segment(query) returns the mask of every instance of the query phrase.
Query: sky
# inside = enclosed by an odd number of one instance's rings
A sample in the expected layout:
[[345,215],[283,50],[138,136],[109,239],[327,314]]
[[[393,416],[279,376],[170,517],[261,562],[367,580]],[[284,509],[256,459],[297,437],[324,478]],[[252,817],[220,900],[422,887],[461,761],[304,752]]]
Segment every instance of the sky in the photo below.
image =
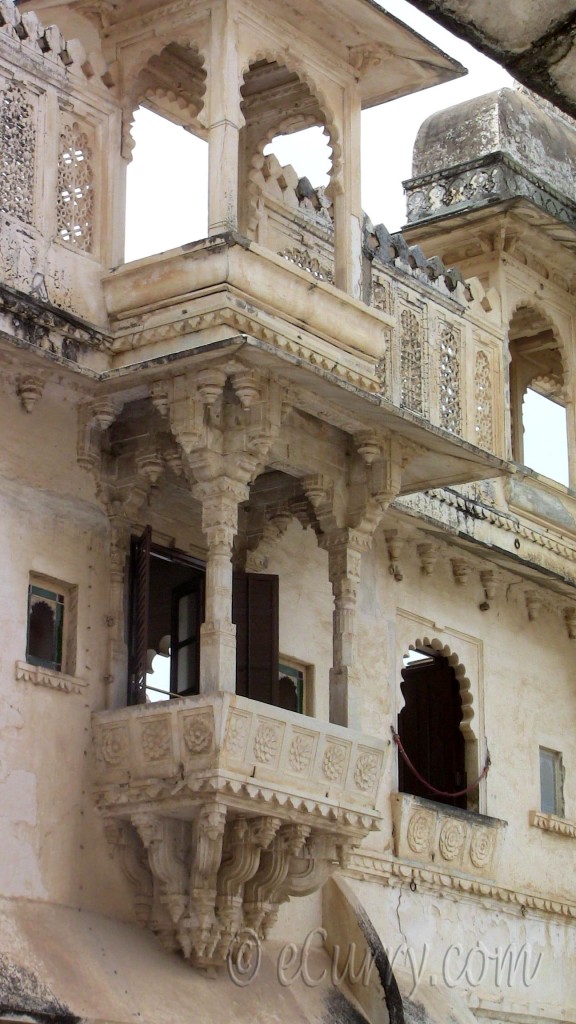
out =
[[[420,125],[433,112],[514,83],[509,73],[412,7],[406,0],[383,0],[380,6],[406,23],[467,68],[469,75],[362,112],[362,206],[374,224],[383,223],[392,232],[405,225],[405,201],[401,182],[410,177],[414,142]],[[182,129],[143,109],[137,112],[133,135],[136,144],[128,173],[126,260],[133,260],[207,236],[206,196],[207,192],[207,145]],[[559,441],[565,441],[564,411],[545,399],[550,424],[555,417],[558,425],[546,432],[540,429],[544,413],[536,396],[527,396],[527,427],[524,447],[526,464],[548,476],[567,484],[567,456]],[[318,127],[275,140],[264,152],[273,151],[283,165],[291,162],[300,176],[306,175],[315,187],[328,184],[329,152],[327,140]]]

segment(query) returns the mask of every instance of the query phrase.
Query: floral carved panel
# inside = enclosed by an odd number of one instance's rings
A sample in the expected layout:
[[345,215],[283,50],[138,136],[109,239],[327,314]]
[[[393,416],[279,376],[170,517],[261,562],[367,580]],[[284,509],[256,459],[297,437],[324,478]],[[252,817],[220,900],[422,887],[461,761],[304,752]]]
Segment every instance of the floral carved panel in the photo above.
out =
[[492,879],[495,875],[498,854],[503,838],[506,825],[504,821],[402,793],[391,794],[394,829],[394,853],[401,859],[424,862],[428,865]]

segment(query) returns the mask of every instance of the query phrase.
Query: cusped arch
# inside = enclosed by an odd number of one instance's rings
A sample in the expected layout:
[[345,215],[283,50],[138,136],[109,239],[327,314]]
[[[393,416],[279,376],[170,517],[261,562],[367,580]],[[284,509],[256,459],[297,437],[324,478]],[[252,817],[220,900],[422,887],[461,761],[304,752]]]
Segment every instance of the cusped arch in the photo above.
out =
[[[128,157],[134,145],[130,133],[136,109],[146,101],[151,108],[175,123],[189,125],[196,120],[204,105],[207,75],[205,55],[195,43],[173,39],[173,33],[166,33],[160,37],[155,37],[139,52],[137,61],[125,68],[125,75],[132,83],[125,95],[123,104],[124,122],[123,150]],[[177,81],[173,70],[178,66],[180,71]]]
[[462,719],[460,727],[466,742],[477,742],[477,738],[471,724],[474,717],[474,706],[471,682],[467,674],[465,665],[461,662],[458,654],[437,638],[424,637],[416,639],[414,643],[409,645],[409,650],[416,651],[445,658],[449,666],[453,669],[455,677],[458,683],[462,705]]
[[[467,806],[469,810],[479,810],[485,798],[484,784],[481,779],[478,789],[474,783],[480,776],[479,754],[480,746],[479,738],[473,724],[475,717],[475,710],[472,684],[465,665],[457,652],[437,637],[423,635],[408,644],[408,651],[416,651],[430,656],[443,657],[453,672],[458,685],[461,704],[462,717],[459,726],[464,745],[464,765],[470,790],[467,797]],[[401,699],[403,695],[400,689]]]
[[[336,118],[324,94],[304,63],[297,58],[291,51],[278,51],[272,48],[258,50],[245,61],[241,68],[240,77],[240,91],[246,83],[246,76],[259,63],[276,64],[297,77],[301,83],[305,85],[316,104],[323,123],[324,132],[329,139],[331,154],[331,185],[333,190],[338,188],[342,167],[342,155]],[[262,133],[256,136],[252,143],[252,151],[247,162],[247,226],[250,231],[254,231],[257,223],[257,207],[261,189],[261,170],[264,147],[276,136],[293,127],[297,115],[299,130],[316,125],[318,119],[313,116],[303,117],[294,113],[287,115],[272,126],[263,127]]]
[[511,308],[508,314],[507,330],[506,335],[508,352],[510,357],[510,344],[514,339],[510,339],[510,328],[515,317],[522,310],[531,311],[542,321],[544,329],[549,329],[556,343],[563,368],[563,383],[564,391],[568,390],[570,378],[570,366],[568,346],[558,325],[551,314],[547,305],[536,296],[520,297]]

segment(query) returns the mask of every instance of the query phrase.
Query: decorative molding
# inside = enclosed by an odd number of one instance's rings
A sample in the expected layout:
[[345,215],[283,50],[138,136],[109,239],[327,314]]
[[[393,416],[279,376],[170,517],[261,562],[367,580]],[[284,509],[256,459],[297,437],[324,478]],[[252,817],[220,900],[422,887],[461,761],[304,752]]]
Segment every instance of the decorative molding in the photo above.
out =
[[[527,541],[559,558],[556,571],[576,584],[576,566],[567,572],[567,564],[576,564],[576,546],[568,545],[565,538],[553,533],[550,529],[540,531],[528,525],[514,513],[494,507],[451,488],[446,487],[424,491],[420,493],[396,499],[393,506],[399,510],[407,510],[424,515],[451,529],[456,528],[459,534],[469,536],[482,543],[482,524],[486,523],[486,529],[494,527],[511,536],[510,544],[514,541]],[[553,559],[549,559],[542,565],[553,568]],[[508,549],[502,545],[500,551],[508,553]],[[495,547],[493,538],[489,545]]]
[[555,815],[538,811],[530,811],[530,824],[535,827],[554,834],[568,838],[576,839],[576,823],[567,820]]
[[428,866],[451,867],[473,876],[493,877],[500,848],[507,822],[403,793],[391,793],[395,855],[403,859],[424,860]]
[[60,672],[43,667],[31,665],[25,662],[17,661],[15,665],[15,677],[17,681],[29,682],[35,685],[62,692],[80,694],[88,685],[86,681]]
[[457,895],[477,900],[486,905],[489,901],[512,908],[517,908],[523,915],[528,910],[557,916],[576,921],[576,904],[550,895],[540,895],[524,890],[507,888],[484,879],[454,873],[453,865],[447,864],[439,868],[435,865],[418,866],[402,858],[394,859],[388,854],[371,851],[354,850],[345,868],[346,873],[363,880],[379,882],[384,885],[422,888],[426,891],[443,894],[451,892]]
[[533,175],[508,155],[500,152],[480,159],[460,164],[453,168],[411,179],[403,183],[407,199],[407,218],[410,225],[457,211],[515,198],[526,198],[553,217],[572,226],[576,225],[576,204]]

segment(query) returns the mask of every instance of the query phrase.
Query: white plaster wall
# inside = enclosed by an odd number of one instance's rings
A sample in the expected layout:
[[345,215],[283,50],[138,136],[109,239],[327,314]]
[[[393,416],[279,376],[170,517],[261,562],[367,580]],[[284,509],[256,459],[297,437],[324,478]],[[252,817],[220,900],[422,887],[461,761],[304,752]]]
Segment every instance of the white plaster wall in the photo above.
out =
[[[492,763],[480,806],[483,812],[508,821],[497,883],[574,899],[574,840],[545,832],[529,825],[529,812],[540,808],[539,745],[561,751],[565,770],[565,818],[576,821],[576,736],[572,727],[576,717],[576,693],[573,668],[574,642],[569,639],[560,611],[556,612],[554,595],[543,591],[545,605],[538,620],[529,622],[521,578],[503,572],[498,592],[487,612],[478,609],[485,596],[478,574],[483,563],[477,560],[466,586],[455,584],[449,559],[462,554],[454,548],[443,546],[432,577],[423,574],[415,548],[424,537],[414,532],[404,549],[401,561],[403,579],[397,583],[389,573],[384,543],[377,538],[372,558],[368,558],[360,590],[360,661],[365,689],[363,728],[369,732],[387,731],[402,707],[400,673],[413,617],[413,641],[424,636],[438,639],[458,655],[470,679],[474,713],[470,725],[479,743],[477,773],[482,769],[486,739]],[[383,789],[384,826],[376,845],[390,847],[391,832],[387,793],[397,788],[397,761],[393,753],[389,759]]]
[[[93,481],[76,466],[76,420],[74,407],[58,388],[48,388],[31,415],[24,412],[13,391],[5,385],[0,408],[0,430],[4,440],[0,471],[0,530],[3,559],[1,573],[0,620],[3,642],[0,657],[2,685],[0,695],[0,818],[3,838],[0,847],[0,890],[4,895],[23,896],[124,913],[131,913],[117,866],[111,866],[109,853],[90,799],[90,711],[104,707],[104,676],[106,671],[107,529],[105,518],[93,498]],[[26,660],[27,594],[30,572],[42,573],[78,587],[77,661],[75,675],[87,684],[80,694],[59,692],[15,679],[15,662]]]
[[425,1004],[431,989],[444,989],[461,997],[482,1020],[482,1014],[499,1019],[515,1019],[517,1014],[553,1020],[574,1020],[576,1016],[576,990],[574,986],[573,967],[576,950],[576,933],[571,923],[529,913],[524,918],[519,911],[463,897],[452,898],[428,892],[352,880],[351,885],[366,909],[383,943],[401,986],[402,994]]

